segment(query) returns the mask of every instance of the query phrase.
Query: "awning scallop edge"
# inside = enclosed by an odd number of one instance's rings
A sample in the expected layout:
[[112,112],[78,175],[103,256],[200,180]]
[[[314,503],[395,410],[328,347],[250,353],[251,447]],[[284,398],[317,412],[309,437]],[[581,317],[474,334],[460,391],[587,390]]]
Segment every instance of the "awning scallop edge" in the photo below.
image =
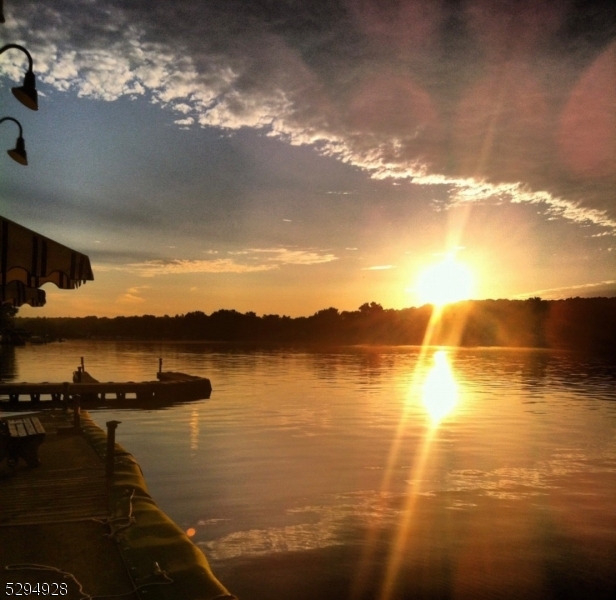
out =
[[18,307],[27,304],[33,307],[43,307],[46,303],[46,291],[35,288],[29,288],[19,281],[13,281],[5,285],[0,286],[0,304],[7,304],[11,306]]
[[35,306],[41,306],[40,301],[44,302],[44,292],[42,297],[37,292],[39,287],[50,282],[62,289],[74,289],[86,282],[94,279],[89,257],[69,248],[3,217],[0,217],[0,283],[3,302],[11,302],[16,306],[26,303]]

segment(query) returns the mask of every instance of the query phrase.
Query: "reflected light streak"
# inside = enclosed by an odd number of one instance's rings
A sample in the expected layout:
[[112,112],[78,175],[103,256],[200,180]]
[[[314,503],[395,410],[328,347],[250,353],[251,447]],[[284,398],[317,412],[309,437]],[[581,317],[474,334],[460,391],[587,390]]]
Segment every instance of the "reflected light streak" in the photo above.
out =
[[428,373],[423,388],[422,399],[425,408],[432,420],[433,426],[438,425],[442,419],[449,415],[457,403],[458,399],[458,391],[456,381],[450,365],[448,359],[446,351],[440,350],[434,353],[434,364]]
[[192,409],[191,415],[189,423],[190,431],[190,449],[193,451],[198,451],[200,429],[199,424],[199,411],[196,409]]
[[[409,421],[420,398],[430,419],[430,423],[417,449],[408,477],[409,484],[405,496],[405,505],[393,539],[379,600],[389,600],[393,592],[406,547],[409,541],[415,506],[421,490],[420,485],[439,424],[453,409],[457,401],[457,386],[445,352],[441,350],[434,357],[434,366],[430,358],[434,343],[454,345],[458,344],[464,328],[464,322],[445,325],[442,319],[445,304],[470,296],[474,283],[471,275],[464,266],[455,261],[455,251],[449,253],[438,268],[430,270],[426,280],[431,296],[428,301],[433,308],[415,368],[407,401],[403,407],[384,470],[380,491],[384,498],[390,493],[398,459],[406,449],[401,446],[409,426]],[[359,598],[368,583],[381,532],[376,524],[368,528],[364,548],[351,591],[351,598]],[[470,209],[461,212],[457,223],[452,226],[447,246],[457,248],[470,213]]]
[[[453,411],[458,399],[458,388],[454,374],[449,363],[446,350],[437,350],[433,356],[433,364],[429,370],[420,388],[422,403],[431,421],[431,426],[427,431],[420,447],[411,472],[407,491],[406,500],[402,514],[391,549],[379,600],[387,600],[391,597],[406,550],[410,540],[416,503],[421,491],[420,483],[423,479],[425,469],[432,443],[441,421]],[[425,350],[421,355],[425,366],[427,358]],[[420,372],[416,371],[416,379],[421,380]],[[416,393],[418,386],[414,385]]]
[[[436,338],[439,328],[443,307],[435,306],[427,329],[415,369],[410,390],[390,450],[381,486],[381,493],[385,495],[390,490],[396,462],[402,450],[401,444],[415,401],[420,398],[431,421],[420,444],[408,477],[409,482],[404,509],[392,545],[379,600],[389,600],[393,592],[406,547],[409,542],[413,516],[416,503],[421,491],[419,483],[422,479],[433,440],[441,420],[451,413],[458,400],[458,387],[445,350],[439,350],[434,354],[433,365],[428,369],[431,342]],[[379,533],[376,526],[368,529],[365,547],[351,592],[351,598],[360,597],[370,575],[370,566],[375,555]]]

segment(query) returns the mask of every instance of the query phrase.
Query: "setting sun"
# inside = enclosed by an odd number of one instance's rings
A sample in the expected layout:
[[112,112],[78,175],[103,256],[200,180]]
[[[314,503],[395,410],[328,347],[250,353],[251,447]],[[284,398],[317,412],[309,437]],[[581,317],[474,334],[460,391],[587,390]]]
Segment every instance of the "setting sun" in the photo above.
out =
[[464,265],[457,261],[455,255],[449,254],[440,262],[430,266],[420,273],[415,287],[415,291],[419,300],[423,304],[432,304],[437,306],[468,299],[472,296],[474,288],[474,279],[470,270]]

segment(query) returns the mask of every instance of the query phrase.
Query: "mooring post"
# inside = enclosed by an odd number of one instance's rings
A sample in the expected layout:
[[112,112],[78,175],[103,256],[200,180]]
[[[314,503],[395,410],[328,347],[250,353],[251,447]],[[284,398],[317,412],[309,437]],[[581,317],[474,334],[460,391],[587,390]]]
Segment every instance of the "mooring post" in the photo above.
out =
[[162,372],[163,358],[161,358],[163,357],[159,358],[159,371],[157,372],[161,373]]
[[75,429],[78,430],[80,429],[80,400],[81,398],[79,394],[73,394],[73,412],[74,422],[73,424]]
[[80,357],[81,367],[82,370],[85,370],[84,363],[84,357]]
[[115,431],[117,427],[121,422],[119,421],[114,420],[106,422],[107,430],[107,442],[106,465],[106,474],[107,478],[112,478],[114,473],[115,451]]
[[70,395],[69,390],[69,383],[64,381],[63,386],[62,398],[63,402],[63,409],[66,414],[67,410],[68,412]]

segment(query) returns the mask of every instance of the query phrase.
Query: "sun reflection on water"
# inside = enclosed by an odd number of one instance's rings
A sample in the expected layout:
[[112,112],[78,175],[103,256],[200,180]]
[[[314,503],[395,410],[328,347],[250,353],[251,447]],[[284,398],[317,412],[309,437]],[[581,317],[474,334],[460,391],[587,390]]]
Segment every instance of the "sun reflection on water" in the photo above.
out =
[[192,409],[189,424],[189,428],[190,448],[192,452],[197,452],[199,445],[199,438],[200,430],[199,417],[200,417],[198,409]]
[[440,422],[452,412],[458,402],[458,386],[453,372],[450,365],[446,350],[437,350],[433,357],[434,363],[427,375],[423,386],[422,395],[422,399],[424,407],[431,419],[433,426],[437,426]]
[[[460,391],[446,350],[438,349],[431,356],[432,346],[424,345],[419,356],[404,412],[401,416],[397,432],[393,440],[382,483],[381,493],[389,493],[395,481],[396,465],[400,456],[404,451],[404,433],[414,412],[413,407],[419,403],[429,418],[430,422],[417,448],[408,472],[408,486],[393,537],[390,542],[389,554],[379,593],[378,600],[391,600],[404,561],[413,539],[413,530],[416,526],[415,517],[417,503],[423,492],[421,483],[426,476],[431,458],[431,451],[434,442],[438,437],[440,423],[451,414],[459,403]],[[366,583],[367,566],[376,550],[378,534],[378,530],[369,530],[366,540],[365,548],[352,591],[352,597],[361,597],[361,591]]]

